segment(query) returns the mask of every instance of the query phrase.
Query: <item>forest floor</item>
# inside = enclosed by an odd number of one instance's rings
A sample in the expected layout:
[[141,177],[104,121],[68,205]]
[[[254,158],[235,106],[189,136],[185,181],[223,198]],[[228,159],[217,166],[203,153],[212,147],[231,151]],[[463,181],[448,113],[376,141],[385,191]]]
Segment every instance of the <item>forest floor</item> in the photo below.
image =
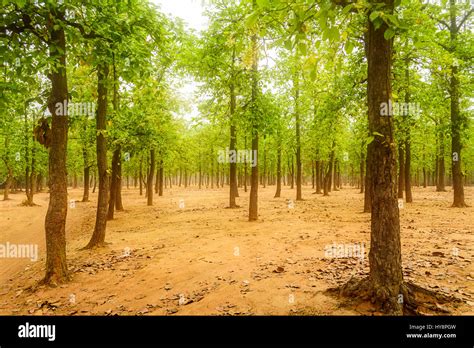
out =
[[[295,192],[284,186],[281,198],[273,198],[275,186],[259,189],[259,222],[247,222],[248,194],[239,188],[238,209],[225,209],[228,202],[228,189],[171,188],[166,190],[163,197],[155,196],[154,207],[148,207],[144,196],[139,196],[137,189],[123,189],[124,212],[115,212],[115,219],[107,223],[106,247],[90,251],[79,250],[88,243],[94,227],[97,193],[91,195],[91,202],[85,203],[77,202],[74,208],[68,208],[67,227],[67,256],[72,278],[69,283],[53,288],[36,285],[44,274],[45,254],[44,219],[47,210],[48,193],[40,193],[34,197],[38,206],[26,207],[20,205],[25,193],[12,194],[9,201],[0,201],[0,244],[39,244],[39,257],[36,263],[24,258],[0,259],[0,315],[7,315],[327,315],[379,315],[369,303],[355,304],[349,299],[337,298],[325,291],[353,277],[367,274],[370,239],[370,215],[362,213],[363,197],[356,188],[344,188],[326,197],[314,194],[310,187],[303,187],[304,201],[294,202],[293,209],[288,199],[294,200]],[[404,205],[400,211],[401,219],[402,254],[405,278],[423,287],[456,297],[461,301],[437,305],[435,313],[426,307],[424,313],[474,315],[474,208],[457,209],[450,207],[453,192],[436,193],[433,187],[419,188],[413,189],[414,203]],[[363,246],[357,257],[329,258],[324,248],[331,246]],[[82,189],[69,189],[69,200],[82,200]],[[467,204],[474,204],[474,187],[465,187]]]

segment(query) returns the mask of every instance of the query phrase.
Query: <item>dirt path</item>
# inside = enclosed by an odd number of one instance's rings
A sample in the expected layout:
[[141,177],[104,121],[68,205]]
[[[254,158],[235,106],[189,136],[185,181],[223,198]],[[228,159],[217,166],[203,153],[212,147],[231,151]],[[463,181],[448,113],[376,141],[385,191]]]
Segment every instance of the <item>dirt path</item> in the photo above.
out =
[[[12,195],[13,201],[0,202],[0,243],[39,243],[40,257],[37,263],[24,259],[1,259],[0,314],[97,314],[101,315],[172,314],[184,315],[307,314],[321,315],[372,314],[374,310],[367,306],[356,307],[327,295],[324,291],[333,286],[344,282],[354,275],[362,275],[368,271],[369,215],[361,213],[363,197],[356,189],[348,188],[332,193],[330,198],[312,194],[311,188],[305,187],[302,194],[306,201],[289,203],[287,199],[294,199],[294,192],[284,187],[281,198],[273,199],[274,187],[259,188],[260,222],[247,223],[248,194],[240,190],[239,209],[226,209],[227,189],[167,189],[164,197],[155,197],[155,206],[147,208],[145,198],[133,189],[124,189],[124,204],[126,211],[116,213],[116,219],[108,223],[106,240],[111,243],[106,247],[95,251],[79,251],[87,242],[92,232],[95,217],[96,193],[90,203],[77,203],[75,208],[69,209],[67,225],[68,263],[73,275],[72,282],[54,289],[40,287],[33,293],[25,289],[40,280],[44,270],[44,236],[43,223],[47,205],[47,194],[36,195],[36,201],[42,206],[29,208],[18,206],[24,196]],[[414,188],[414,203],[404,206],[401,212],[403,259],[406,278],[426,287],[458,297],[463,302],[444,306],[454,314],[474,314],[474,233],[473,208],[455,209],[449,207],[452,192],[437,193],[431,188]],[[326,252],[332,245],[349,251],[363,251],[363,260],[358,257],[330,258]],[[81,190],[70,190],[70,199],[81,199]],[[466,200],[472,203],[474,188],[466,188]]]

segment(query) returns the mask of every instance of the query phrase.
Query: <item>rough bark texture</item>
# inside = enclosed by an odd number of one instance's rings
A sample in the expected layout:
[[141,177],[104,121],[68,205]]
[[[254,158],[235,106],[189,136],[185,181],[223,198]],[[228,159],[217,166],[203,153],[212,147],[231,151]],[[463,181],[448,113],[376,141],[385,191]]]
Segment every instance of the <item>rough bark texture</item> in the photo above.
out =
[[114,213],[116,200],[117,187],[118,179],[118,164],[120,160],[120,152],[118,148],[116,148],[113,153],[112,162],[112,173],[110,183],[110,190],[108,208],[107,219],[111,221],[114,217]]
[[[459,88],[458,67],[457,65],[451,65],[450,87],[449,89],[451,105],[451,137],[452,141],[451,145],[452,165],[452,175],[454,196],[452,207],[466,207],[464,195],[463,179],[461,155],[462,146],[461,137],[461,130],[463,122],[459,107]],[[450,36],[451,50],[454,51],[457,43],[457,39],[459,28],[456,22],[456,0],[450,0]]]
[[[235,86],[231,85],[230,92],[230,142],[229,149],[230,153],[236,151],[236,127],[233,120],[235,111],[236,103],[234,87]],[[237,192],[237,180],[236,175],[237,169],[237,165],[234,161],[230,161],[229,170],[230,181],[229,198],[229,208],[237,208],[236,200]]]
[[[403,278],[401,262],[401,250],[399,213],[396,192],[396,151],[394,143],[392,117],[380,116],[380,106],[391,99],[392,40],[386,40],[383,35],[388,26],[384,23],[376,30],[374,24],[369,21],[368,44],[368,107],[369,129],[383,135],[379,136],[376,135],[369,152],[371,165],[370,166],[371,179],[367,189],[371,191],[371,238],[369,258],[369,281],[372,298],[385,311],[395,314],[401,314],[403,306],[398,300],[400,295],[405,296],[403,285]],[[387,7],[386,12],[390,12],[393,7],[393,0],[384,0]]]
[[46,246],[46,269],[45,276],[42,282],[49,285],[55,285],[68,281],[68,272],[66,260],[66,229],[65,231],[67,212],[67,175],[66,162],[68,131],[68,118],[67,111],[62,115],[56,115],[56,104],[64,102],[68,97],[68,91],[66,69],[66,41],[63,26],[55,27],[52,18],[63,18],[64,14],[53,8],[47,24],[50,36],[49,56],[57,67],[51,71],[49,76],[51,83],[51,93],[48,100],[48,108],[52,116],[51,137],[51,146],[49,152],[49,178],[50,196],[47,214],[45,220]]
[[96,127],[97,131],[96,144],[97,161],[99,185],[98,201],[97,206],[96,219],[94,231],[90,241],[85,248],[86,249],[103,246],[105,242],[108,204],[109,184],[109,176],[107,172],[107,140],[104,133],[106,129],[107,101],[107,81],[109,70],[106,63],[102,63],[98,65],[98,97],[96,121]]
[[300,90],[299,92],[299,72],[296,70],[293,81],[294,85],[294,91],[295,113],[295,117],[296,139],[296,201],[302,200],[302,170],[301,155],[300,122],[299,99]]
[[[255,162],[257,165],[253,166],[251,170],[251,185],[249,201],[249,221],[256,221],[258,218],[258,186],[259,173],[257,160],[258,158],[258,143],[259,137],[257,117],[257,100],[258,78],[257,74],[258,62],[257,33],[253,34],[251,39],[252,51],[252,83],[251,100],[252,118],[253,116],[252,125],[252,154],[256,154]],[[255,0],[254,1],[254,8],[255,6]]]

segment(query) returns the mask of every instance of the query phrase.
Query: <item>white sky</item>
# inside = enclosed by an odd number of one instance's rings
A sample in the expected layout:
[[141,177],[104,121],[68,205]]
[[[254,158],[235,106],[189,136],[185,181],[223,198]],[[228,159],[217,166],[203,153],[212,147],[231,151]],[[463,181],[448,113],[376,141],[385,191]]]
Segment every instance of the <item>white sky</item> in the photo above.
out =
[[207,24],[207,18],[201,14],[204,9],[203,0],[151,0],[151,2],[157,4],[161,7],[161,11],[166,14],[171,14],[172,16],[179,17],[187,23],[189,27],[199,31],[206,28]]

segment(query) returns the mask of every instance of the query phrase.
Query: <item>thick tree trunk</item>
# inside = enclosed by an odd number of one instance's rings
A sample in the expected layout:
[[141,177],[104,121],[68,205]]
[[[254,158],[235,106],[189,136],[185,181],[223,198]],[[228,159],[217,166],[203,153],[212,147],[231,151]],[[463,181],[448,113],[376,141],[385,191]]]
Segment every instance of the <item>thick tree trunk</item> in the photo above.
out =
[[52,116],[51,139],[51,146],[49,152],[49,173],[50,195],[48,209],[45,220],[46,246],[46,269],[45,276],[42,282],[51,285],[56,285],[68,280],[68,272],[66,260],[66,235],[67,199],[67,172],[66,163],[68,132],[68,119],[67,110],[61,115],[57,114],[56,104],[65,102],[68,98],[68,92],[66,66],[66,42],[64,28],[61,26],[57,26],[53,18],[63,18],[63,13],[52,7],[50,16],[47,25],[50,34],[49,55],[56,68],[51,70],[49,77],[51,84],[51,91],[48,101],[48,108]]
[[[384,34],[388,27],[384,22],[377,30],[369,19],[368,46],[368,108],[369,130],[382,134],[384,136],[375,136],[369,154],[371,163],[370,167],[371,179],[367,188],[371,193],[371,240],[369,258],[369,281],[373,301],[379,304],[383,310],[395,314],[402,314],[403,305],[399,301],[399,295],[406,297],[406,292],[403,286],[403,277],[401,261],[400,224],[395,180],[396,176],[396,150],[394,146],[393,131],[393,121],[391,117],[379,115],[382,103],[388,103],[391,97],[392,40],[385,40]],[[388,8],[384,9],[384,13],[390,13],[393,6],[393,0],[384,0]]]
[[107,221],[108,198],[109,190],[109,176],[107,170],[107,140],[105,136],[107,109],[107,97],[108,91],[107,82],[109,69],[106,63],[100,63],[98,66],[98,96],[96,124],[97,133],[96,142],[97,161],[99,184],[99,190],[96,217],[95,228],[91,239],[85,248],[92,248],[98,246],[103,246],[105,242],[106,227]]

